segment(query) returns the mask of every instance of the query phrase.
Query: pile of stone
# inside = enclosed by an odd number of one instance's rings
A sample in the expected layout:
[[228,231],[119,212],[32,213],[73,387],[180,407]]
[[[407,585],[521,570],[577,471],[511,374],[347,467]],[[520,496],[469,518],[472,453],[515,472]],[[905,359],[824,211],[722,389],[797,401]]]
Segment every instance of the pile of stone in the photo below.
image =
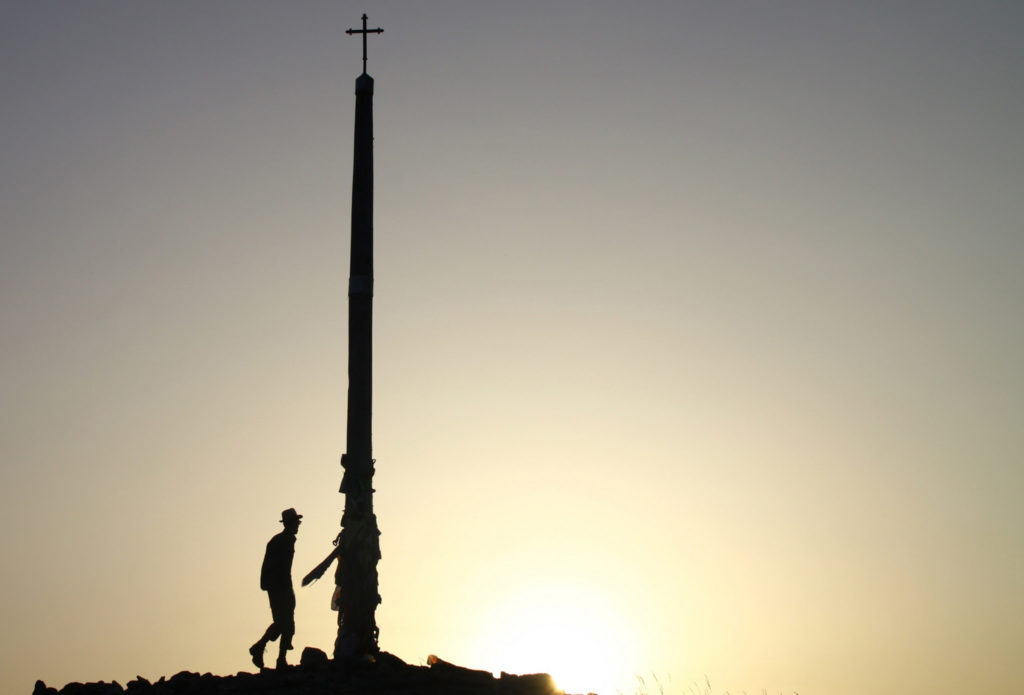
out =
[[562,695],[548,674],[513,675],[502,672],[498,678],[489,672],[460,667],[431,656],[427,666],[413,666],[390,654],[382,653],[373,661],[330,661],[322,650],[307,647],[302,654],[300,665],[280,670],[265,670],[259,673],[242,672],[227,677],[183,671],[171,677],[151,682],[140,676],[123,686],[116,682],[70,683],[59,690],[37,680],[33,695]]

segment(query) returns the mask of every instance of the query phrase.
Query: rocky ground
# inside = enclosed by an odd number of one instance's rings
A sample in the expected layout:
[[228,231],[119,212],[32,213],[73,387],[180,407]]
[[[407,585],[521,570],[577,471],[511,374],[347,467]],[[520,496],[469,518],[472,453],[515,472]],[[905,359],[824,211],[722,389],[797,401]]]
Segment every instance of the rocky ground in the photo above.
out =
[[264,670],[259,673],[242,672],[227,677],[185,671],[152,683],[140,676],[123,686],[117,682],[69,683],[59,690],[37,680],[33,695],[334,695],[561,695],[548,674],[515,675],[503,673],[497,678],[489,672],[463,668],[432,657],[430,666],[412,666],[389,654],[383,652],[373,661],[332,661],[320,650],[308,648],[302,654],[300,665],[281,670]]

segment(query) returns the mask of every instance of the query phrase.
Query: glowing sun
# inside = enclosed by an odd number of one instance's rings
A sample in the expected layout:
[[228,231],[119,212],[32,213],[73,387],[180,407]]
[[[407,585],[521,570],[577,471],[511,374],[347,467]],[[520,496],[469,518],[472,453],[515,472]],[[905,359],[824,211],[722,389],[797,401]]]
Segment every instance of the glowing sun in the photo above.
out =
[[611,604],[588,587],[544,584],[526,588],[505,597],[489,616],[482,616],[482,630],[475,645],[479,663],[514,673],[547,672],[553,677],[558,687],[570,693],[612,695],[632,659],[632,640]]

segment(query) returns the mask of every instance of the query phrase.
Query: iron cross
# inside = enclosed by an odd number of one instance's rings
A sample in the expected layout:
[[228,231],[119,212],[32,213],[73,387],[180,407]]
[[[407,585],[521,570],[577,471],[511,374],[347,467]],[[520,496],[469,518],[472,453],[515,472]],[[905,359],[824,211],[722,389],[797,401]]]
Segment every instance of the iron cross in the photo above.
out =
[[363,72],[366,73],[367,51],[367,35],[370,33],[375,33],[379,34],[383,32],[382,28],[367,29],[367,16],[364,12],[362,16],[362,29],[347,29],[345,33],[350,35],[355,34],[362,34],[363,56]]

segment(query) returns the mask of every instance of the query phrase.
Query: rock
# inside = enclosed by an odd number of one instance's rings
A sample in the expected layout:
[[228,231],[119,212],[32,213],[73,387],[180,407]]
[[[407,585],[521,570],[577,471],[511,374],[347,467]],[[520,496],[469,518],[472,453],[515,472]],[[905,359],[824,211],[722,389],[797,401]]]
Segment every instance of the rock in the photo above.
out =
[[329,667],[329,660],[327,654],[322,650],[308,646],[303,649],[300,659],[300,666],[305,669],[322,671]]
[[376,659],[378,664],[397,669],[408,668],[408,664],[398,657],[387,652],[380,652]]
[[319,649],[307,648],[302,652],[300,666],[279,670],[267,670],[257,674],[245,672],[227,676],[181,671],[168,679],[162,677],[155,684],[140,676],[129,682],[126,690],[116,683],[70,683],[59,691],[38,680],[32,695],[488,695],[565,695],[556,690],[551,677],[546,674],[515,675],[504,673],[497,679],[490,672],[466,668],[432,657],[429,666],[412,666],[385,651],[373,658],[331,660]]
[[138,674],[135,679],[128,682],[126,688],[126,692],[131,694],[144,692],[151,688],[151,684],[148,680]]
[[122,686],[116,682],[108,683],[101,681],[102,682],[84,684],[76,682],[67,684],[60,692],[60,695],[120,695],[124,692]]
[[534,674],[516,675],[502,672],[499,683],[499,691],[504,695],[552,695],[558,692],[553,680],[550,675],[542,673]]
[[430,654],[428,661],[431,673],[445,680],[463,683],[481,685],[492,685],[495,680],[493,674],[487,671],[471,669],[455,665]]
[[173,693],[184,695],[212,695],[218,692],[218,684],[221,679],[210,673],[199,674],[194,672],[183,671],[174,675],[167,682]]

